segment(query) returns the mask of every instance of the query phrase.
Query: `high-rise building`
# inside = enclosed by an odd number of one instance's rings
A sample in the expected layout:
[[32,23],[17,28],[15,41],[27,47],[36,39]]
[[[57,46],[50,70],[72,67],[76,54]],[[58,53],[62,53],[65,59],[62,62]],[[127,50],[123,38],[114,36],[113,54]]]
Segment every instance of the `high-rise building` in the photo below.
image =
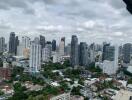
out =
[[123,47],[123,62],[126,63],[130,63],[132,50],[132,44],[128,43],[126,44],[124,44]]
[[78,48],[78,39],[76,35],[72,35],[71,46],[71,64],[73,67],[77,67],[79,65],[79,61]]
[[71,44],[68,44],[65,48],[65,55],[70,56],[71,54]]
[[15,38],[15,56],[17,53],[17,47],[19,44],[19,40],[17,35]]
[[5,38],[4,37],[0,37],[0,52],[4,52],[5,50]]
[[88,57],[87,44],[85,42],[81,42],[79,48],[79,62],[80,66],[86,66],[88,62]]
[[35,37],[34,40],[34,41],[36,44],[40,44],[40,40],[39,37]]
[[56,40],[53,40],[52,43],[52,51],[56,51]]
[[23,35],[22,40],[17,47],[17,56],[23,56],[24,58],[28,58],[27,54],[25,57],[25,55],[26,53],[24,52],[30,49],[31,41],[29,37],[25,36],[24,37]]
[[[118,66],[118,54],[119,54],[119,51],[118,51],[118,46],[109,46],[106,48],[106,52],[108,52],[106,53],[108,55],[105,57],[106,59],[103,61],[103,72],[109,75],[116,74],[117,70],[118,70],[119,66]],[[108,54],[107,53],[108,53]]]
[[64,56],[65,52],[65,37],[61,38],[61,41],[59,45],[59,54],[60,58],[62,56]]
[[104,60],[114,61],[112,60],[114,60],[115,48],[114,46],[106,46],[105,51]]
[[95,62],[95,45],[96,44],[92,43],[89,48],[90,60],[90,62]]
[[20,44],[17,46],[17,56],[23,56],[23,49],[24,51],[22,43],[18,43]]
[[51,58],[52,52],[52,45],[50,44],[46,44],[44,48],[42,50],[42,61],[47,62],[49,62]]
[[41,35],[40,36],[40,44],[42,48],[44,48],[46,43],[45,42],[45,37]]
[[105,59],[106,51],[107,46],[110,46],[110,44],[105,42],[103,44],[103,51],[102,56],[102,60],[103,62],[106,58]]
[[22,42],[23,48],[30,48],[30,45],[31,41],[29,37],[25,36],[22,37]]
[[15,54],[15,49],[16,51],[15,44],[15,40],[16,42],[15,36],[15,32],[11,32],[10,34],[9,43],[9,53],[14,54]]
[[41,45],[36,43],[38,42],[37,41],[33,41],[31,44],[30,49],[30,72],[35,73],[40,71],[41,67]]

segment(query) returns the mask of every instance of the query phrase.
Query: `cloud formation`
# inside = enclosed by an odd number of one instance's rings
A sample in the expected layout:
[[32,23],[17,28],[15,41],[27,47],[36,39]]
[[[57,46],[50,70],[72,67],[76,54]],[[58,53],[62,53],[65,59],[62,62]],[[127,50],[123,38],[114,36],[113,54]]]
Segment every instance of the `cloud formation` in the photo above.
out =
[[111,41],[117,43],[128,42],[132,42],[131,40],[132,26],[131,24],[132,20],[130,13],[127,12],[125,4],[120,0],[0,0],[0,32],[1,34],[5,33],[9,35],[10,30],[11,31],[15,31],[20,34],[23,33],[29,33],[36,37],[35,33],[43,34],[49,39],[55,38],[59,38],[62,36],[66,36],[67,39],[71,38],[71,35],[74,34],[78,35],[78,36],[81,41],[92,42],[101,42],[106,40]]

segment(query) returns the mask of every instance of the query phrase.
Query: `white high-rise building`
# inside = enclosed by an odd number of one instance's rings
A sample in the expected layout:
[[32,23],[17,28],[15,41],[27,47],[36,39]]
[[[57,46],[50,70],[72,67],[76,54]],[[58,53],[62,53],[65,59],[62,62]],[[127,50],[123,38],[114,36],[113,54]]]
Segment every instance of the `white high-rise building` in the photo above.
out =
[[22,40],[17,47],[17,56],[24,56],[24,54],[25,50],[30,49],[31,42],[29,37],[25,36],[24,37],[23,35]]
[[21,42],[17,47],[17,56],[23,56],[23,44]]
[[113,54],[114,58],[115,59],[111,61],[109,60],[104,60],[103,63],[103,73],[105,73],[109,75],[116,74],[117,71],[119,67],[118,64],[118,47],[117,46],[113,47],[115,48],[114,51],[110,51],[110,52],[114,52],[114,56]]
[[45,48],[42,49],[42,61],[47,62],[49,62],[52,54],[52,45],[50,44],[46,44]]
[[59,54],[58,52],[59,55],[60,61],[63,55],[64,57],[65,53],[65,38],[63,38],[65,37],[61,38],[61,41],[59,45]]
[[31,41],[29,37],[25,36],[22,37],[22,42],[23,48],[30,48],[30,45]]
[[31,72],[35,73],[40,71],[41,67],[41,45],[34,42],[32,42],[30,48],[30,72]]

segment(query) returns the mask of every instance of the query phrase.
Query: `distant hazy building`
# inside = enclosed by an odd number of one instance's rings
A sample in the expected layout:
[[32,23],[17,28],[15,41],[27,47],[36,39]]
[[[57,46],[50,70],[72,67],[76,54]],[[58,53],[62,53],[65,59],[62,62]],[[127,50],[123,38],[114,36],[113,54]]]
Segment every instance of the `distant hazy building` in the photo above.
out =
[[79,65],[79,60],[78,47],[78,40],[77,36],[73,35],[72,34],[71,47],[71,64],[74,68],[75,67]]
[[22,42],[23,48],[30,48],[31,41],[29,37],[25,36],[22,37]]
[[39,37],[35,37],[34,40],[35,45],[36,44],[40,44],[40,40]]
[[36,43],[39,41],[34,41],[31,43],[30,50],[30,72],[35,73],[40,71],[41,67],[41,45]]
[[46,43],[45,41],[45,37],[41,35],[40,36],[40,44],[42,48],[44,48]]
[[126,44],[124,44],[123,47],[123,62],[126,63],[130,63],[131,56],[132,48],[132,44],[128,43]]
[[4,37],[0,37],[0,52],[4,52],[5,50],[5,38]]
[[62,56],[64,56],[65,52],[65,38],[64,37],[62,38],[61,39],[59,46],[59,54],[60,58]]
[[23,45],[21,42],[17,47],[17,56],[23,56],[23,48],[24,50]]
[[71,44],[68,44],[65,48],[65,55],[70,56],[71,54]]
[[79,62],[80,66],[86,66],[88,62],[88,57],[87,44],[85,42],[81,42],[79,48]]
[[52,43],[52,51],[56,51],[56,40],[53,40]]
[[[17,46],[17,56],[23,56],[24,58],[27,58],[27,56],[24,55],[25,54],[25,52],[27,49],[30,49],[31,41],[29,37],[25,36],[22,37],[22,41],[19,43],[19,45]],[[29,56],[28,57],[29,57]]]
[[52,45],[51,44],[47,44],[46,43],[45,48],[42,49],[42,61],[47,62],[49,62],[51,58],[52,52]]

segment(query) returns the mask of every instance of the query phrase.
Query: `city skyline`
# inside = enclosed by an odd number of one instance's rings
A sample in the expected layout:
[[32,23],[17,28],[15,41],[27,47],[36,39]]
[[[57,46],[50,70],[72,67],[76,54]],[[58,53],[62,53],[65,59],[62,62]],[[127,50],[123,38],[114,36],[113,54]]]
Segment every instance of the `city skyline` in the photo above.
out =
[[0,100],[132,100],[132,24],[131,26],[132,18],[132,0],[0,0]]
[[95,42],[101,42],[105,41],[117,43],[132,42],[131,35],[132,29],[131,25],[131,21],[132,21],[130,13],[126,10],[126,6],[123,2],[122,0],[108,0],[110,1],[102,0],[95,1],[89,0],[83,0],[85,1],[77,0],[64,0],[60,1],[54,0],[25,0],[21,1],[15,0],[10,1],[8,0],[1,0],[0,9],[1,13],[0,18],[0,35],[8,38],[9,37],[9,33],[13,31],[17,33],[17,35],[21,36],[23,34],[34,37],[37,33],[38,35],[42,34],[47,38],[51,38],[51,39],[55,38],[58,40],[62,37],[66,37],[67,40],[69,40],[72,34],[73,36],[74,34],[78,36],[79,40],[90,43]]

